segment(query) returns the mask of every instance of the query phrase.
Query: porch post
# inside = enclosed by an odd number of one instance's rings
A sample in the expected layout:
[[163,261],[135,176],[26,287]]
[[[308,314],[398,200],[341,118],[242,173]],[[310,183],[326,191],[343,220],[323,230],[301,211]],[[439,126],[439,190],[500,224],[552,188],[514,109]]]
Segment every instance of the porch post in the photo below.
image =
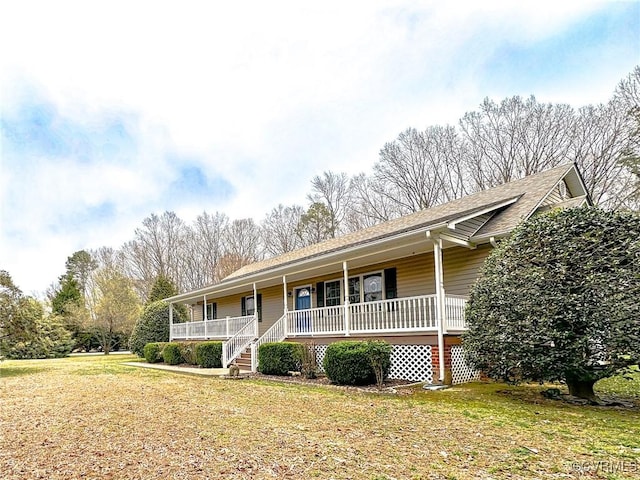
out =
[[348,285],[348,269],[347,262],[343,260],[343,266],[344,288],[344,320],[345,336],[350,336],[350,310],[349,306],[350,302],[349,300]]
[[287,316],[288,310],[288,289],[287,284],[286,275],[283,275],[282,280],[283,278],[283,314],[285,317],[285,324],[284,329],[285,337],[287,336],[288,332],[288,314]]
[[207,321],[208,320],[207,315],[207,298],[206,294],[204,294],[203,313],[204,331],[205,339],[208,338],[207,331],[208,324]]
[[434,235],[427,231],[427,237],[433,242],[434,248],[435,285],[436,297],[436,315],[438,331],[438,349],[439,371],[439,378],[440,382],[444,382],[445,375],[444,354],[444,342],[445,302],[445,296],[443,276],[442,240],[438,235]]
[[172,341],[173,339],[173,303],[169,303],[169,313],[170,333],[170,337],[169,341]]
[[254,281],[253,286],[253,290],[254,312],[254,321],[255,329],[254,334],[257,338],[258,334],[258,300],[256,284]]

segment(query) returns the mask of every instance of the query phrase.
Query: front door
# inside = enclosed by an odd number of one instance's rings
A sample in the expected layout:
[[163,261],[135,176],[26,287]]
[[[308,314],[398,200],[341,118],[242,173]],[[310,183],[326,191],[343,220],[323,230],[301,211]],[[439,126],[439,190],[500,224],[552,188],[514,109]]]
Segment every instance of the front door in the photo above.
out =
[[311,313],[308,311],[311,307],[311,291],[309,287],[304,287],[296,289],[295,305],[296,309],[296,328],[298,332],[307,332],[311,331]]

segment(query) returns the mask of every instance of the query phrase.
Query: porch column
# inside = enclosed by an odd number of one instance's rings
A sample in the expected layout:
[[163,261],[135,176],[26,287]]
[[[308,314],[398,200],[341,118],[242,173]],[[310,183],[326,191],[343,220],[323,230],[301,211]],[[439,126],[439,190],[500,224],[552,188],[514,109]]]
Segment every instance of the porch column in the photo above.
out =
[[255,329],[254,334],[257,338],[258,334],[258,300],[256,283],[254,281],[253,286],[253,290],[254,312],[254,321]]
[[436,316],[438,331],[438,348],[439,370],[439,378],[440,382],[444,382],[445,375],[444,354],[444,342],[445,302],[445,295],[443,275],[442,239],[436,234],[435,235],[428,231],[426,236],[433,242],[434,248],[435,282],[436,304]]
[[283,314],[285,317],[285,321],[284,331],[286,337],[288,333],[288,320],[287,316],[288,310],[288,289],[287,284],[286,275],[283,275],[282,279],[283,281]]
[[205,339],[208,338],[207,331],[208,324],[207,321],[208,320],[207,315],[207,297],[205,293],[203,296],[204,301],[203,302],[203,315],[204,329],[204,333]]
[[349,304],[350,306],[348,287],[348,268],[347,263],[345,260],[343,263],[344,291],[344,318],[345,336],[350,336],[350,311]]
[[170,337],[169,341],[172,341],[173,339],[173,303],[169,303],[169,313],[170,333]]

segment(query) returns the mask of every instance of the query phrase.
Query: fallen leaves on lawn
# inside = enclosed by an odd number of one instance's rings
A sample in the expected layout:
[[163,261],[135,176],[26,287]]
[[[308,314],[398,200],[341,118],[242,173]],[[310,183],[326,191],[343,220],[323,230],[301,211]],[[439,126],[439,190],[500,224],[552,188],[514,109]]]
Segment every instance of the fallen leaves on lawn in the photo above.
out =
[[638,417],[586,408],[560,406],[547,402],[531,405],[498,395],[483,387],[466,387],[457,392],[418,392],[400,397],[355,393],[341,390],[247,380],[239,382],[189,376],[119,366],[112,358],[35,362],[33,372],[0,378],[0,472],[6,480],[41,479],[300,479],[313,478],[360,479],[571,478],[570,462],[607,458],[628,458],[640,445],[631,427],[638,424]]

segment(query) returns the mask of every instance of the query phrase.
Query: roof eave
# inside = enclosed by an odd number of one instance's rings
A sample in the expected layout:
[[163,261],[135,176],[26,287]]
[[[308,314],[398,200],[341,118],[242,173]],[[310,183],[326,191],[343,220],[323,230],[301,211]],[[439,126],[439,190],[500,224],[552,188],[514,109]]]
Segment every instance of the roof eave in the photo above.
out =
[[447,222],[441,222],[433,225],[423,226],[396,234],[389,235],[349,247],[298,260],[285,264],[273,267],[268,267],[263,270],[232,278],[213,285],[189,292],[166,298],[164,301],[171,303],[198,298],[205,295],[219,293],[252,283],[274,278],[304,270],[306,266],[322,261],[332,263],[348,260],[356,254],[376,246],[396,242],[401,239],[412,236],[421,235],[428,230],[439,230],[447,228]]

